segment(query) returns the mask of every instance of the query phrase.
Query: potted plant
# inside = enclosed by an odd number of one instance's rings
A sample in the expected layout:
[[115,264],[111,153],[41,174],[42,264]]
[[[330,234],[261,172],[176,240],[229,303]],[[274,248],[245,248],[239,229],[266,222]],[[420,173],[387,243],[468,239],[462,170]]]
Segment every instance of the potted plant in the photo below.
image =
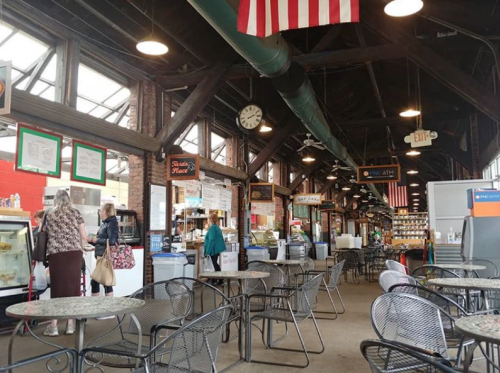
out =
[[279,238],[280,232],[283,227],[283,223],[281,222],[277,222],[274,228],[273,233],[274,236],[277,241]]

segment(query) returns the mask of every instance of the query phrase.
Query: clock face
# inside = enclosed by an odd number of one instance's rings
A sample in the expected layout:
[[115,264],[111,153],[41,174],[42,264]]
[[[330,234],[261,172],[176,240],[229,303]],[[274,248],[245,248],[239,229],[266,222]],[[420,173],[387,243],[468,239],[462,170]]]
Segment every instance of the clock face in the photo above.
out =
[[238,123],[241,128],[248,131],[254,130],[261,124],[263,117],[263,112],[262,108],[255,104],[249,104],[240,111],[238,115]]

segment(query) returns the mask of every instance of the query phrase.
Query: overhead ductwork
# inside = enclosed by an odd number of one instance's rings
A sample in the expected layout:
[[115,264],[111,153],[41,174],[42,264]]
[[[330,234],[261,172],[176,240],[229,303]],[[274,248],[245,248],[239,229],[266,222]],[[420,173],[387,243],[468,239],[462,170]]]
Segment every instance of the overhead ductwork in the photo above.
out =
[[[348,153],[346,149],[332,133],[324,115],[317,102],[314,90],[309,79],[301,66],[291,63],[291,54],[286,42],[279,34],[264,38],[259,38],[237,32],[237,9],[238,1],[216,0],[187,0],[220,34],[223,38],[263,76],[273,79],[273,84],[288,105],[309,131],[333,154],[356,171],[358,166],[354,160]],[[374,185],[369,185],[372,192],[379,200],[384,201]]]

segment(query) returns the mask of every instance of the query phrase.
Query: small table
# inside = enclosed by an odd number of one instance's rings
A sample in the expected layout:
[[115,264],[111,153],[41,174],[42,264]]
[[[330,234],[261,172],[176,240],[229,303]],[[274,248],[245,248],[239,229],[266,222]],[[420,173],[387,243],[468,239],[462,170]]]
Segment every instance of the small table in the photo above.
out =
[[445,264],[435,264],[433,265],[425,264],[424,267],[429,266],[433,266],[438,267],[443,269],[456,270],[464,270],[467,276],[470,271],[482,270],[486,269],[486,266],[481,265],[477,265],[462,263],[447,263]]
[[[130,314],[139,329],[140,336],[140,326],[133,313],[145,305],[145,301],[138,299],[118,297],[64,297],[20,303],[8,307],[6,310],[6,315],[16,318],[21,319],[12,334],[9,344],[9,364],[12,364],[12,353],[13,341],[19,328],[24,324],[26,320],[52,320],[54,319],[61,320],[76,319],[75,348],[79,352],[83,349],[84,333],[84,326],[86,319],[104,316],[110,316]],[[31,334],[42,342],[55,346],[55,344],[46,342],[44,340],[37,337],[30,331]]]
[[285,259],[283,260],[262,260],[261,262],[275,265],[285,267],[287,268],[287,272],[285,273],[289,274],[289,267],[299,267],[303,273],[304,271],[303,267],[304,261],[302,260]]
[[474,344],[468,349],[464,364],[464,373],[468,373],[470,364],[472,361],[473,355],[475,348],[479,346],[481,342],[487,343],[485,356],[487,360],[488,368],[488,372],[496,370],[500,370],[500,362],[495,364],[495,356],[493,346],[490,346],[490,344],[500,345],[500,315],[479,315],[460,318],[455,323],[455,327],[458,332],[475,340]]
[[457,288],[466,290],[467,294],[468,301],[470,304],[470,290],[480,290],[485,303],[485,309],[489,309],[488,290],[500,290],[500,280],[489,279],[475,278],[439,278],[437,279],[429,279],[427,282],[428,284],[440,287]]
[[[250,279],[261,279],[269,277],[270,273],[266,272],[256,271],[216,271],[212,272],[204,272],[199,275],[199,277],[209,279],[221,279],[227,281],[228,293],[228,297],[230,297],[230,280],[238,280],[240,295],[243,288],[243,281]],[[243,300],[241,300],[240,309],[240,321],[238,337],[238,344],[240,356],[240,361],[244,359],[247,354],[243,355],[242,347],[243,335],[243,327],[244,313]],[[229,329],[226,330],[229,332]]]

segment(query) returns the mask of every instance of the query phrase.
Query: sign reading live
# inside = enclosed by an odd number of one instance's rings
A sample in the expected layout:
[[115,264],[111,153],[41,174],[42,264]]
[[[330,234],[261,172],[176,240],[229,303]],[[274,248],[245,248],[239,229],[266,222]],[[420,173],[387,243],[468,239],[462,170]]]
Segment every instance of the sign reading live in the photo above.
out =
[[370,166],[358,166],[358,183],[380,183],[399,182],[400,180],[401,174],[400,165],[392,165]]
[[298,194],[294,195],[294,204],[297,205],[321,205],[321,194],[317,193],[318,194]]
[[321,204],[319,208],[321,210],[327,211],[330,210],[335,210],[335,201],[331,200],[325,200],[321,201]]
[[185,180],[198,179],[199,175],[199,156],[190,154],[184,154],[180,155],[167,155],[167,180]]
[[274,184],[270,183],[250,183],[249,188],[249,202],[256,202],[269,203],[274,202]]

